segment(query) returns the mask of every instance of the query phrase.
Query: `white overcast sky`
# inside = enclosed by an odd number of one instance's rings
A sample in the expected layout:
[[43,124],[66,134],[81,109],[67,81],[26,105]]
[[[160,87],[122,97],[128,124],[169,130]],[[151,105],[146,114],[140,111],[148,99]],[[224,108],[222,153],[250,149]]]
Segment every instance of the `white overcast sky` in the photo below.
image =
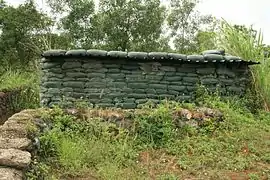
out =
[[[270,46],[270,0],[204,0],[198,7],[199,11],[204,14],[211,14],[218,18],[223,18],[229,22],[236,24],[243,24],[248,26],[253,25],[254,28],[258,30],[261,29],[264,35],[264,43],[269,44]],[[25,1],[23,0],[5,0],[10,4],[15,5],[15,6]],[[43,0],[36,0],[40,7],[45,6],[41,4]],[[167,0],[162,0],[165,1]]]

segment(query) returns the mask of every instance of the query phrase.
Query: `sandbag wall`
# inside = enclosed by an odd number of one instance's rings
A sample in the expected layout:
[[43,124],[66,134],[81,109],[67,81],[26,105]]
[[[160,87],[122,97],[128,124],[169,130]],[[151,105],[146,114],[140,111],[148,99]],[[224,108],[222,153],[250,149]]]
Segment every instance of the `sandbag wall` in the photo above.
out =
[[[49,106],[60,103],[71,104],[79,99],[83,99],[93,105],[100,107],[110,107],[135,108],[149,100],[154,102],[158,102],[163,99],[170,99],[180,101],[189,101],[193,99],[198,85],[203,85],[214,92],[219,87],[219,91],[225,95],[240,95],[244,93],[249,83],[249,64],[243,61],[217,61],[213,58],[211,62],[195,58],[203,56],[192,56],[193,59],[179,60],[171,58],[145,58],[134,58],[127,56],[123,57],[109,56],[88,56],[75,54],[74,56],[59,54],[47,53],[41,63],[42,72],[41,89],[40,97],[42,106]],[[213,57],[220,57],[215,54]]]

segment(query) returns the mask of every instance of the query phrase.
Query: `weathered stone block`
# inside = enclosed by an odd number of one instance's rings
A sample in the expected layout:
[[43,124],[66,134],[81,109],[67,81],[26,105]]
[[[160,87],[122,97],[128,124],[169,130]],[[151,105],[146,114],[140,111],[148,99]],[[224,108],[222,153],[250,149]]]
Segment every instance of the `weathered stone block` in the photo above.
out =
[[190,83],[194,83],[194,84],[198,82],[200,80],[198,78],[192,77],[183,77],[183,81],[186,82]]
[[26,168],[30,165],[31,159],[31,155],[29,152],[25,151],[23,151],[15,149],[0,149],[0,166],[14,167],[15,168],[22,169]]

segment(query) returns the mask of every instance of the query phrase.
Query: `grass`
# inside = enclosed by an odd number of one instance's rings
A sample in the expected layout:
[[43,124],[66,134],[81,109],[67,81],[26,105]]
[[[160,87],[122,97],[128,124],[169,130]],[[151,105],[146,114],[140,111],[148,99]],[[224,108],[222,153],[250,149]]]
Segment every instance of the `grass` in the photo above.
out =
[[8,102],[10,102],[9,106],[10,110],[10,111],[15,112],[19,111],[22,109],[34,108],[39,107],[39,89],[38,80],[39,76],[35,73],[24,72],[22,71],[16,71],[10,70],[3,73],[0,77],[0,91],[12,94]]
[[[35,179],[39,176],[46,175],[48,179],[155,179],[242,179],[270,179],[270,135],[270,113],[263,111],[253,114],[239,101],[222,101],[218,98],[208,97],[201,105],[219,109],[224,113],[225,120],[213,128],[213,122],[198,129],[190,127],[177,127],[173,121],[175,112],[179,107],[194,108],[195,104],[181,104],[173,102],[165,102],[155,108],[146,108],[129,112],[118,110],[104,110],[90,109],[84,119],[69,115],[57,107],[50,113],[43,116],[44,121],[53,123],[53,128],[40,136],[41,146],[38,166],[42,167],[28,173],[28,179]],[[133,123],[127,128],[122,128],[108,121],[117,122],[119,118]]]
[[0,77],[0,91],[7,90],[12,90],[25,87],[28,87],[34,84],[36,84],[37,80],[37,78],[36,74],[32,73],[25,73],[27,72],[8,70],[10,71],[7,71],[3,74]]
[[253,99],[259,99],[262,103],[265,110],[270,111],[270,61],[264,57],[263,34],[259,31],[254,33],[252,27],[247,28],[246,31],[240,31],[230,24],[225,21],[223,21],[218,38],[220,43],[218,47],[225,49],[227,53],[229,53],[233,55],[238,56],[246,60],[251,60],[256,61],[262,64],[251,67],[252,71],[253,79],[253,89],[256,97]]

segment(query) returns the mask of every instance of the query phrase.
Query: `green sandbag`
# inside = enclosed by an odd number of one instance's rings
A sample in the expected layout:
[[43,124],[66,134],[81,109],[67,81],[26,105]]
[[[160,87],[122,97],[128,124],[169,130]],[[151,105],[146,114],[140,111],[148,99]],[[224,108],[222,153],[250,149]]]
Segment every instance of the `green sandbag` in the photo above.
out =
[[64,82],[63,85],[64,87],[79,88],[84,88],[85,84],[84,82],[68,81],[70,82]]
[[138,99],[134,101],[138,104],[144,104],[149,101],[147,100],[149,99]]
[[170,81],[181,81],[182,79],[182,77],[180,76],[170,76],[172,77],[168,76],[163,78],[165,79],[164,80],[172,82]]
[[182,91],[186,90],[186,86],[179,86],[173,85],[169,85],[168,88],[170,90],[174,90],[180,92],[184,92]]
[[129,58],[138,59],[147,59],[148,57],[148,53],[144,52],[129,52],[128,55]]
[[143,99],[147,97],[147,95],[143,93],[139,94],[133,93],[129,94],[127,94],[127,97],[130,98]]
[[183,82],[192,83],[196,84],[199,80],[198,78],[192,77],[183,77]]
[[44,57],[57,56],[64,56],[66,52],[66,50],[50,50],[46,51],[42,54]]
[[204,61],[204,56],[200,55],[188,55],[187,58],[187,60],[189,60],[193,62],[200,61]]
[[107,87],[119,88],[123,88],[127,86],[127,83],[123,82],[109,82],[108,84],[107,82]]
[[133,98],[127,98],[123,99],[123,102],[126,103],[135,103],[135,100],[137,99]]
[[168,86],[165,84],[149,84],[149,88],[158,89],[167,89]]
[[107,71],[109,73],[120,73],[120,69],[114,68],[108,68]]
[[126,76],[126,75],[122,73],[110,73],[106,75],[108,76],[106,77],[111,78],[115,80],[121,80],[119,79],[124,80]]
[[141,89],[148,88],[149,87],[148,84],[144,83],[128,83],[128,87],[132,88],[136,88]]
[[82,78],[87,77],[87,74],[79,72],[75,72],[75,73],[68,72],[67,74],[66,72],[66,77],[77,78]]
[[213,74],[214,74],[216,69],[214,68],[197,68],[197,73],[202,75]]
[[45,82],[41,85],[47,88],[61,88],[62,84],[63,83],[55,82]]
[[171,66],[162,66],[159,68],[161,71],[165,71],[166,73],[166,71],[171,72],[175,72],[176,70],[176,68]]
[[224,56],[225,60],[229,60],[227,61],[234,60],[241,60],[241,58],[236,56]]
[[203,55],[210,54],[224,55],[225,55],[225,50],[207,50],[202,52]]
[[88,49],[90,50],[87,50],[86,55],[90,56],[99,57],[106,57],[108,52],[103,50],[92,49]]
[[146,75],[146,80],[154,80],[161,81],[163,77],[164,76],[152,75]]
[[53,95],[53,96],[56,95],[60,95],[61,93],[60,89],[56,88],[49,88],[48,90],[48,94]]
[[177,96],[181,93],[179,91],[171,90],[169,90],[168,93],[169,94]]
[[103,73],[88,73],[87,76],[89,78],[105,78],[106,75]]
[[143,94],[146,93],[145,89],[143,89],[133,88],[132,92],[141,94],[142,92]]
[[100,69],[104,66],[100,63],[96,63],[98,62],[94,63],[84,63],[82,66],[82,68],[88,70],[88,72],[94,71],[92,70],[94,69]]
[[113,103],[113,99],[107,98],[103,98],[99,101],[102,103]]
[[109,51],[107,55],[111,57],[118,58],[126,58],[127,56],[127,52],[119,51]]
[[235,77],[236,75],[234,74],[236,73],[228,69],[223,68],[219,68],[218,70],[217,68],[217,74],[220,75],[226,75],[230,77]]
[[168,57],[168,53],[164,52],[150,52],[148,55],[149,58],[152,59],[167,59]]
[[216,84],[220,81],[218,79],[212,78],[202,78],[201,80],[202,84],[207,84],[205,85],[210,84]]
[[167,89],[156,89],[156,93],[159,94],[164,94],[168,93]]
[[86,50],[84,49],[77,49],[75,50],[70,50],[66,52],[66,55],[69,56],[85,56],[86,54]]
[[177,68],[176,76],[178,73],[195,73],[196,71],[196,69],[194,68],[185,68],[179,67],[181,68]]
[[87,82],[85,85],[85,87],[90,88],[106,88],[106,83],[102,82]]
[[70,69],[77,68],[81,68],[82,64],[79,62],[66,62],[62,65],[62,69]]
[[46,63],[42,63],[42,69],[46,69],[55,68],[60,68],[60,67],[59,63],[52,62],[48,62]]
[[197,87],[195,86],[186,86],[187,90],[190,91],[196,91],[197,89]]
[[170,59],[177,60],[186,60],[187,59],[187,55],[174,53],[169,53],[168,56]]
[[224,60],[224,56],[216,54],[205,54],[204,57],[205,60],[210,60],[211,61],[215,60],[219,61],[220,60]]
[[161,94],[157,96],[161,99],[173,99],[176,97],[174,95],[168,94]]

